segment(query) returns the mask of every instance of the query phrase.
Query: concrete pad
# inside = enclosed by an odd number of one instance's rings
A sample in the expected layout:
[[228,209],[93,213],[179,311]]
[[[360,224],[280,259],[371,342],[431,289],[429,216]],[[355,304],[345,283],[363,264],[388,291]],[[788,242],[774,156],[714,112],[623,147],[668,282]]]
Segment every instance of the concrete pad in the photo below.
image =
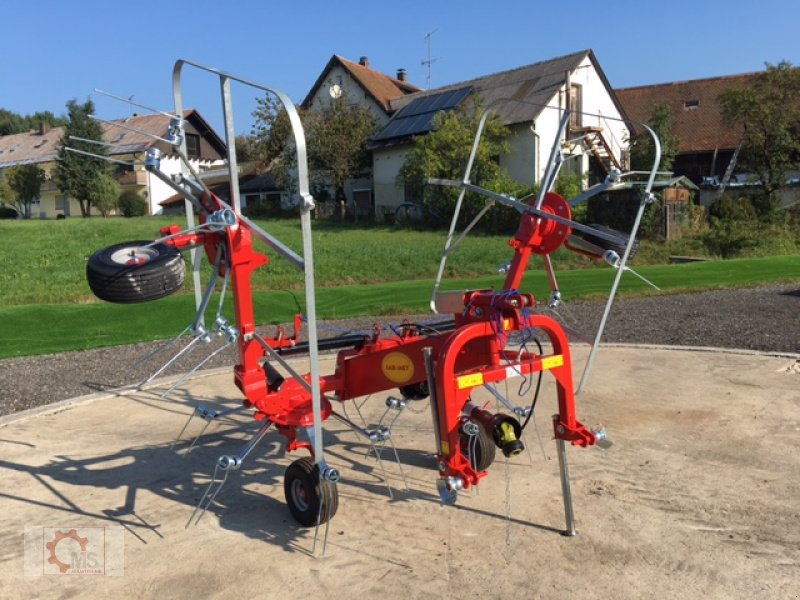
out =
[[[568,449],[578,537],[560,536],[564,518],[555,447],[551,439],[549,417],[555,410],[555,392],[547,376],[537,408],[538,426],[525,432],[529,452],[507,462],[499,455],[478,490],[460,494],[457,507],[440,508],[436,491],[431,420],[427,401],[413,402],[392,427],[403,473],[386,447],[381,464],[367,454],[366,442],[332,419],[326,422],[327,457],[342,473],[338,512],[330,524],[325,557],[320,556],[324,526],[313,557],[314,531],[297,527],[284,503],[283,472],[294,457],[283,456],[280,436],[271,433],[226,484],[199,525],[184,527],[209,483],[218,456],[237,453],[258,427],[245,413],[214,423],[188,456],[185,442],[170,446],[197,402],[218,407],[236,407],[240,398],[228,371],[198,377],[166,401],[158,397],[166,382],[145,391],[111,395],[7,423],[0,430],[0,586],[3,598],[58,597],[330,598],[334,597],[597,598],[793,598],[800,588],[800,385],[797,358],[731,353],[607,347],[600,352],[589,387],[577,400],[579,419],[588,425],[605,424],[615,445],[610,450]],[[45,574],[55,533],[73,528],[105,528],[107,546],[124,546],[122,555],[106,555],[107,570],[124,569],[116,576]],[[385,412],[385,394],[372,397],[360,408],[366,421],[375,425]],[[510,396],[521,386],[531,401],[525,381],[509,380]],[[52,547],[76,552],[74,539]],[[198,433],[203,423],[195,419],[186,432]],[[353,403],[346,404],[350,418],[360,419]],[[330,356],[322,364],[322,373],[332,370]],[[387,494],[383,468],[395,498]]]

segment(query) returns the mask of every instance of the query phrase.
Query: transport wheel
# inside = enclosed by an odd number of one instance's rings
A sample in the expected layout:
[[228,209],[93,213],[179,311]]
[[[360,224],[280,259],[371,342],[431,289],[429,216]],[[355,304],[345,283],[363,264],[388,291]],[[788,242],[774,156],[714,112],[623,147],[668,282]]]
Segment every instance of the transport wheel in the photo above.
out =
[[428,381],[421,381],[421,382],[404,386],[398,388],[403,397],[410,400],[421,400],[427,398],[429,395]]
[[[324,523],[333,517],[338,507],[338,491],[335,483],[322,479],[318,468],[311,457],[303,457],[290,464],[285,473],[284,484],[285,498],[290,511],[295,520],[301,525],[307,527],[315,526],[319,514],[319,524]],[[322,507],[320,512],[320,503]]]
[[[469,460],[472,467],[477,471],[482,471],[487,469],[494,461],[496,452],[496,446],[492,437],[483,427],[478,427],[478,434],[474,436],[470,436],[462,431],[460,434],[460,444],[462,454]],[[472,448],[472,456],[470,456],[470,448]]]
[[147,241],[131,241],[110,246],[95,252],[87,262],[86,274],[89,287],[96,296],[105,301],[117,303],[137,303],[158,299],[169,295],[181,288],[185,278],[185,266],[179,251],[173,247],[161,243],[153,244]]
[[[583,238],[587,241],[607,250],[613,250],[621,257],[624,253],[629,236],[628,234],[609,227],[597,224],[591,224],[590,227],[604,233],[613,235],[621,239],[623,243],[616,243],[605,240],[595,236],[590,233],[584,233]],[[639,241],[635,239],[628,258],[633,258],[637,252],[639,247]]]

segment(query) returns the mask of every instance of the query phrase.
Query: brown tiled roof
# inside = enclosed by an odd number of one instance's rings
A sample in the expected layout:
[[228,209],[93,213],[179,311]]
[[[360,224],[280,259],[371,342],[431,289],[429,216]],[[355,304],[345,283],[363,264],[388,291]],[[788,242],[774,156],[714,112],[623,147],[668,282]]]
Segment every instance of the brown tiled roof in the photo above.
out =
[[381,73],[361,64],[355,63],[335,54],[329,61],[312,87],[301,105],[308,106],[318,89],[323,83],[327,74],[332,67],[338,64],[348,71],[361,86],[387,113],[391,111],[390,100],[409,94],[421,91],[418,87]]
[[[22,164],[40,164],[56,160],[60,140],[64,133],[64,127],[55,127],[43,134],[37,131],[0,136],[0,169]],[[158,141],[140,133],[105,123],[101,123],[104,141],[114,146],[108,149],[111,156],[143,151],[158,143]],[[115,121],[129,127],[154,135],[162,137],[167,134],[170,116],[159,115],[135,115],[129,118]],[[225,152],[224,143],[195,110],[189,109],[183,115],[189,121],[211,141],[224,156]]]
[[723,122],[717,98],[726,88],[744,88],[750,86],[758,73],[750,73],[737,75],[618,89],[614,91],[630,119],[636,123],[645,123],[652,117],[653,109],[658,105],[666,105],[671,109],[673,120],[672,132],[680,141],[680,152],[685,153],[714,151],[714,149],[729,150],[737,147],[741,139],[743,131],[740,127],[731,126]]

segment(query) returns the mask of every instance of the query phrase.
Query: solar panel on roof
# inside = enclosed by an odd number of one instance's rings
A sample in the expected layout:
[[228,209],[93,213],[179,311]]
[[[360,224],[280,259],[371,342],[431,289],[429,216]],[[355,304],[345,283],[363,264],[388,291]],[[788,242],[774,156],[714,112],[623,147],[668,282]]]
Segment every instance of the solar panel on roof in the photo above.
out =
[[472,91],[472,87],[468,86],[431,95],[427,95],[416,99],[402,109],[375,139],[377,141],[425,133],[433,129],[433,118],[438,112],[451,110],[459,105]]

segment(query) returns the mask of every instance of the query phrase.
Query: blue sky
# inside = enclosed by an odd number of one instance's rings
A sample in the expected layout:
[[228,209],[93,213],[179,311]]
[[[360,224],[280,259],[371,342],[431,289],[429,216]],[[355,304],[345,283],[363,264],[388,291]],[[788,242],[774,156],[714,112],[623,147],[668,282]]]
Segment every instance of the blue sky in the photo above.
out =
[[[614,88],[758,71],[783,59],[800,65],[800,3],[795,0],[766,0],[758,2],[706,0],[659,2],[625,0],[600,2],[484,1],[328,1],[277,2],[244,0],[176,2],[152,2],[4,0],[0,16],[0,107],[24,114],[46,109],[61,115],[68,99],[94,99],[100,117],[111,119],[129,115],[131,106],[94,94],[93,89],[100,88],[164,110],[172,109],[171,70],[176,59],[182,58],[205,64],[287,92],[295,102],[301,101],[333,53],[356,61],[365,54],[374,68],[390,75],[405,67],[411,83],[426,87],[426,34],[431,31],[432,87],[513,68],[591,47]],[[197,108],[221,134],[222,122],[217,78],[195,71],[187,71],[184,80],[185,105]],[[249,88],[233,87],[236,133],[249,131],[255,95]]]

